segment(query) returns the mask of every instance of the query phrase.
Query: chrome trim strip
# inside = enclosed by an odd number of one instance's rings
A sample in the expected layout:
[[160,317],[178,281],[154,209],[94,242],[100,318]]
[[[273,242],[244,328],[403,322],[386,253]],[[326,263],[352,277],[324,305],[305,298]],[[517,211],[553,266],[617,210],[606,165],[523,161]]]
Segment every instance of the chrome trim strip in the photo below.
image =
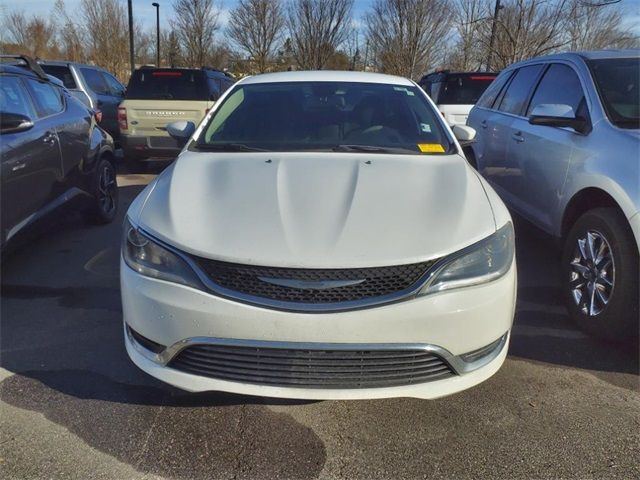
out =
[[274,285],[306,290],[325,290],[342,287],[358,285],[366,281],[368,279],[344,280],[319,280],[315,281],[311,280],[302,280],[286,278],[257,277],[260,281]]
[[238,347],[302,350],[420,350],[440,356],[458,375],[471,372],[489,363],[499,355],[507,343],[509,332],[503,334],[495,348],[483,357],[471,363],[465,362],[460,356],[454,355],[446,349],[436,345],[415,343],[332,343],[268,341],[206,337],[192,337],[179,341],[168,347],[161,353],[155,354],[138,343],[132,335],[128,326],[124,322],[124,328],[126,337],[135,350],[146,358],[160,365],[165,366],[181,351],[189,346],[202,345],[231,346]]

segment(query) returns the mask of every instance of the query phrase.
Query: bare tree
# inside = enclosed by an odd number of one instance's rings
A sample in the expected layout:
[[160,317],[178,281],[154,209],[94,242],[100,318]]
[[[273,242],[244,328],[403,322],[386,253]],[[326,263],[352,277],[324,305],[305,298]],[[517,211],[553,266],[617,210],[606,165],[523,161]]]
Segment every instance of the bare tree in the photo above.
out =
[[567,33],[570,37],[569,50],[583,50],[613,48],[632,48],[640,46],[638,35],[633,32],[632,28],[623,26],[624,13],[619,4],[609,3],[597,6],[592,3],[588,3],[583,0],[571,0],[568,11],[568,24]]
[[[98,2],[91,0],[82,0],[81,6],[86,52],[90,61],[100,65],[123,79],[127,78],[129,73],[129,49],[127,15],[125,8],[118,0],[102,0]],[[134,27],[134,32],[140,31]]]
[[55,25],[46,19],[37,15],[27,18],[22,12],[12,12],[6,16],[3,23],[3,27],[8,35],[7,40],[15,45],[15,53],[23,53],[38,58],[46,58],[52,56],[56,56],[58,52],[55,40]]
[[176,31],[183,53],[185,62],[190,66],[195,66],[199,67],[205,65],[212,55],[214,48],[214,39],[216,31],[220,28],[219,17],[220,11],[215,0],[176,0],[173,5],[175,19],[171,23],[172,28]]
[[285,25],[285,18],[282,7],[281,0],[240,0],[237,7],[232,11],[227,30],[228,35],[240,49],[253,59],[260,73],[267,71],[269,63],[275,55],[282,39]]
[[160,40],[161,44],[161,55],[163,64],[172,67],[176,67],[182,65],[182,56],[178,36],[175,30],[171,29],[170,31],[162,31]]
[[77,62],[83,62],[87,61],[85,49],[85,40],[83,37],[83,31],[82,26],[74,22],[68,14],[63,0],[56,0],[53,11],[53,16],[56,27],[58,42],[62,57],[66,60]]
[[351,11],[354,0],[293,0],[290,6],[288,18],[288,25],[294,57],[301,69],[321,69],[325,67],[336,51],[346,39],[351,25]]
[[349,61],[349,70],[358,70],[365,67],[362,64],[361,40],[360,36],[360,32],[355,22],[352,22],[344,44],[343,50]]
[[439,61],[444,51],[450,27],[450,10],[447,0],[376,0],[370,12],[366,16],[367,36],[377,66],[381,71],[412,78],[416,78],[435,62]]
[[456,41],[448,56],[447,66],[453,69],[464,71],[471,71],[480,69],[486,57],[485,39],[483,35],[484,27],[492,20],[491,0],[455,0],[452,6],[453,10],[453,24],[456,34]]
[[[568,19],[567,12],[570,0],[510,0],[504,7],[500,14],[496,31],[494,49],[492,53],[493,67],[501,69],[517,61],[554,52],[568,47],[570,43],[565,33],[568,27]],[[485,31],[485,38],[489,38],[489,33]]]

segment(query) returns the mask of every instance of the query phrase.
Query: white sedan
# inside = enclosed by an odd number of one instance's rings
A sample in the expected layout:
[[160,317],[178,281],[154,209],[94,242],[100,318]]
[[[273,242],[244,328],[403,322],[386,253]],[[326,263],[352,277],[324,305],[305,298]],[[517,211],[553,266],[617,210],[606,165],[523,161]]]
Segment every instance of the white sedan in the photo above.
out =
[[154,377],[188,391],[216,390],[254,395],[308,399],[346,399],[400,397],[435,398],[463,390],[486,380],[500,368],[507,353],[516,295],[516,273],[513,226],[508,212],[496,194],[465,161],[459,141],[471,141],[475,132],[468,127],[448,127],[424,92],[411,80],[379,74],[344,72],[287,72],[244,78],[227,91],[197,129],[190,121],[168,125],[169,132],[186,146],[177,159],[138,196],[128,211],[123,234],[121,277],[126,349],[134,363]]

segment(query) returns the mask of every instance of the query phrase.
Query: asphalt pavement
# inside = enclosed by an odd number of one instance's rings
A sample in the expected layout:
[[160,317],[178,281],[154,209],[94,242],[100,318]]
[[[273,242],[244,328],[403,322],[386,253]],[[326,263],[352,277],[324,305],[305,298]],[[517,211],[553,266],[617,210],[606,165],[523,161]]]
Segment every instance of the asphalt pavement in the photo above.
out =
[[637,345],[613,345],[592,340],[570,324],[558,290],[557,251],[547,239],[519,221],[516,226],[519,275],[518,305],[508,358],[501,370],[487,382],[464,392],[433,401],[401,398],[388,400],[300,402],[215,393],[189,394],[165,385],[138,370],[127,357],[123,343],[118,271],[121,219],[132,200],[153,175],[120,175],[121,218],[108,226],[88,226],[80,214],[64,215],[49,224],[45,232],[3,260],[0,322],[0,475],[6,479],[66,478],[79,479],[236,479],[507,478],[640,478],[640,372]]

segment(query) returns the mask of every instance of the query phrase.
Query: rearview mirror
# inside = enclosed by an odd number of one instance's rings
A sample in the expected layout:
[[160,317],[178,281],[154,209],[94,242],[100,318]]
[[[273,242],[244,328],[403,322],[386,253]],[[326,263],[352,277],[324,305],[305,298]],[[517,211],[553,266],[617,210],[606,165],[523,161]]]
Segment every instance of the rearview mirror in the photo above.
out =
[[180,147],[184,146],[195,131],[195,124],[190,121],[182,120],[180,121],[172,122],[167,125],[166,129],[170,136],[175,139]]
[[8,113],[2,112],[0,115],[0,134],[11,133],[16,133],[28,130],[33,127],[34,123],[30,118],[24,115],[15,113]]
[[474,128],[468,126],[458,125],[454,125],[452,128],[454,135],[462,147],[468,146],[475,142],[476,132]]
[[537,125],[559,127],[566,127],[573,128],[576,132],[585,133],[589,130],[589,124],[586,118],[580,116],[576,116],[572,107],[564,104],[542,104],[536,106],[532,111],[529,118],[529,123],[533,125]]

